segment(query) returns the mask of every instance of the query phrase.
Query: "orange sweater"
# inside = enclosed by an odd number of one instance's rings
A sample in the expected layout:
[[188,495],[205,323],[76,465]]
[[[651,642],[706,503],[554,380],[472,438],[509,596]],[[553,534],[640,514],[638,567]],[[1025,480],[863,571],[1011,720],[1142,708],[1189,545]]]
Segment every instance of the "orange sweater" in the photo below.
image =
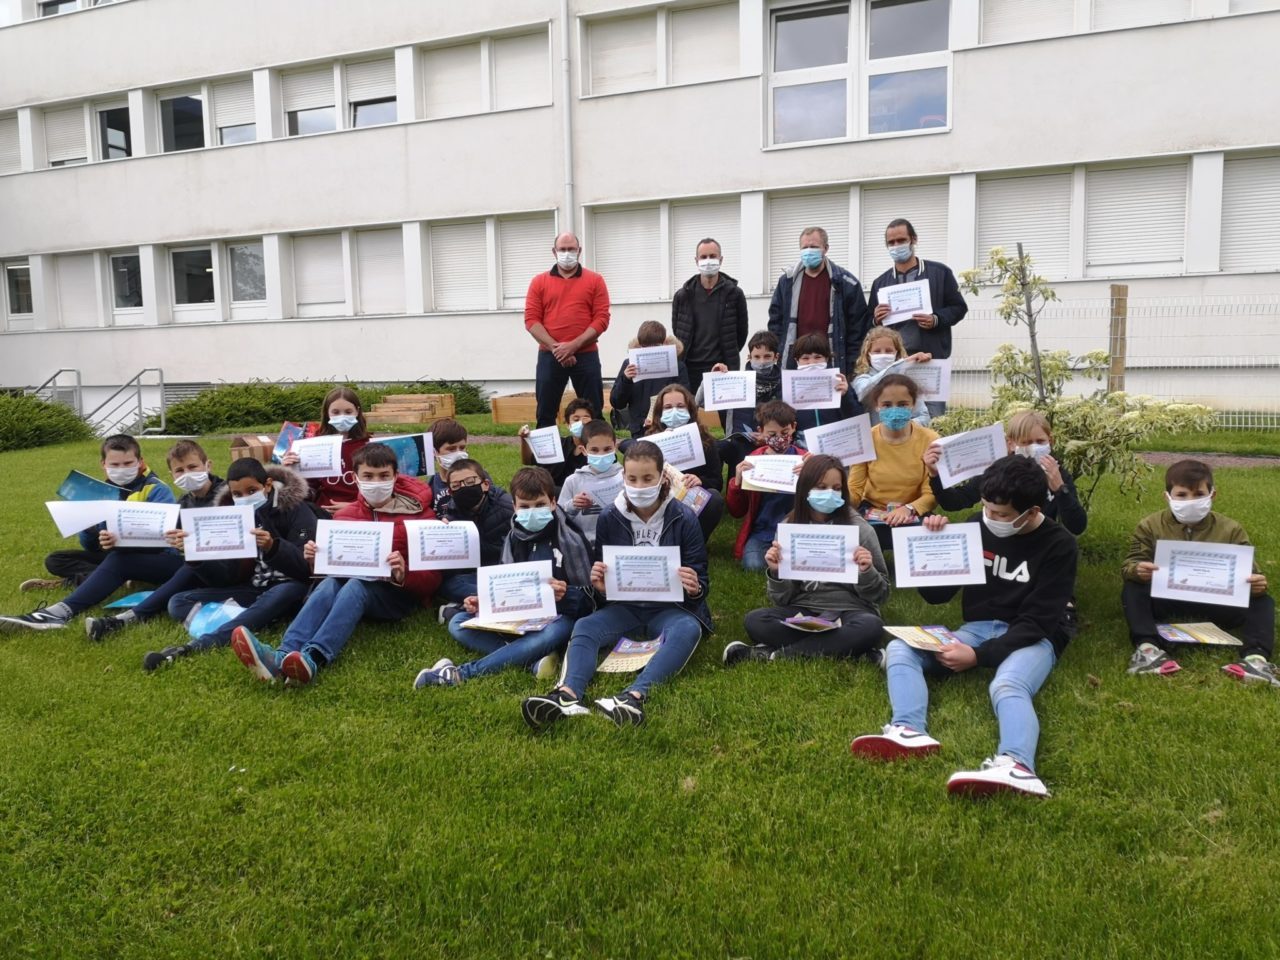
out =
[[849,471],[849,488],[851,504],[857,505],[865,500],[874,507],[883,509],[889,501],[914,506],[918,515],[923,515],[936,509],[936,499],[931,491],[928,472],[921,459],[929,444],[940,437],[935,431],[911,422],[911,434],[904,443],[890,444],[882,436],[882,424],[871,428],[877,459],[868,463],[854,464]]
[[[592,326],[600,335],[608,328],[610,317],[609,292],[601,275],[581,267],[570,278],[563,278],[554,266],[550,271],[537,274],[531,282],[526,295],[525,312],[525,325],[527,330],[540,323],[557,342],[569,342]],[[594,340],[578,352],[595,352],[599,348]]]

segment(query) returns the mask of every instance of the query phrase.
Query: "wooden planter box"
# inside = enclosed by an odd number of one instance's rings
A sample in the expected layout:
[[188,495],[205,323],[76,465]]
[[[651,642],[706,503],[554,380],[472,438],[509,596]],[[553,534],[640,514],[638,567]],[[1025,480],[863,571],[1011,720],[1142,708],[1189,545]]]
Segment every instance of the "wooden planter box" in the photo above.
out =
[[366,415],[366,419],[372,423],[397,424],[416,424],[427,425],[438,419],[455,417],[455,402],[452,394],[402,394],[389,396],[382,401],[373,405]]

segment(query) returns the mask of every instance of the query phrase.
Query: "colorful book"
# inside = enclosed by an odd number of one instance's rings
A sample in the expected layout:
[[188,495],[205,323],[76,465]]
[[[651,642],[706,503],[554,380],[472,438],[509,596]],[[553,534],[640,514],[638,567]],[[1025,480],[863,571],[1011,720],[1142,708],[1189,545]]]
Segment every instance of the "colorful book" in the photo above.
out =
[[282,426],[270,457],[271,464],[281,464],[283,456],[290,450],[293,442],[306,436],[307,425],[285,422]]
[[792,629],[804,632],[826,632],[839,628],[842,624],[841,618],[837,618],[833,621],[819,616],[798,615],[783,620],[784,624]]
[[1175,643],[1232,646],[1243,646],[1243,642],[1212,623],[1204,622],[1185,624],[1158,624],[1157,629],[1160,636],[1168,642]]
[[864,515],[865,519],[871,522],[886,522],[888,515],[904,504],[896,502],[888,502],[884,508],[869,507]]
[[661,647],[664,635],[660,634],[655,639],[643,641],[636,641],[621,637],[610,653],[598,668],[598,672],[611,673],[624,673],[637,672],[644,668]]
[[434,451],[424,434],[402,434],[373,438],[377,442],[389,446],[396,454],[398,462],[398,472],[403,475],[417,477],[431,475],[434,471]]
[[57,489],[56,493],[59,498],[69,501],[86,501],[125,500],[129,491],[100,479],[95,478],[77,470],[72,470]]
[[488,622],[473,618],[462,623],[463,628],[481,630],[514,636],[522,636],[529,633],[540,631],[559,618],[559,614],[548,617],[533,618],[524,620],[504,622]]
[[951,644],[963,642],[958,636],[944,626],[938,625],[926,626],[885,626],[885,631],[894,637],[902,640],[912,647],[917,649],[936,652]]

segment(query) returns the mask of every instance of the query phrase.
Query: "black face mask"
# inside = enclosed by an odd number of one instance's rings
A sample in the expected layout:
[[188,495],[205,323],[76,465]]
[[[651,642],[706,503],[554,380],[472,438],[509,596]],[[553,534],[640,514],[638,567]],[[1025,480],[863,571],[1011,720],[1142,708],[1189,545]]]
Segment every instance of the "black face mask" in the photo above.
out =
[[470,486],[462,487],[456,490],[451,491],[451,496],[455,504],[462,510],[469,512],[474,512],[480,507],[487,493],[482,484],[478,484]]

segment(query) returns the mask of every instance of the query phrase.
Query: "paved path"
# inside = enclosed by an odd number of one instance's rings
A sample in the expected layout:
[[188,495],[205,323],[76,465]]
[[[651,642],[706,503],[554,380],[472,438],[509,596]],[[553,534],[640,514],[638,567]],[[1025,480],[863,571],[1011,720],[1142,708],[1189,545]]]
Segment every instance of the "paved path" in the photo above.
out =
[[1247,456],[1220,454],[1195,453],[1146,452],[1142,454],[1143,459],[1155,466],[1167,466],[1179,460],[1189,458],[1201,460],[1213,468],[1232,468],[1236,467],[1253,468],[1280,468],[1280,456]]

